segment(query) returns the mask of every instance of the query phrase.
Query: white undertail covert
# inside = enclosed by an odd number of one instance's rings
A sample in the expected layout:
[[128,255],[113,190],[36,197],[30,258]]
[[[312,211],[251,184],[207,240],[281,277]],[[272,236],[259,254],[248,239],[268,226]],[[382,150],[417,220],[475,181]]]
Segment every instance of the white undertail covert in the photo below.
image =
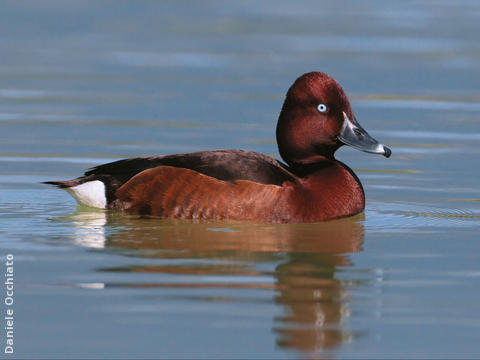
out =
[[80,204],[101,209],[106,209],[107,201],[105,193],[105,186],[103,182],[98,180],[90,181],[73,187],[65,188]]

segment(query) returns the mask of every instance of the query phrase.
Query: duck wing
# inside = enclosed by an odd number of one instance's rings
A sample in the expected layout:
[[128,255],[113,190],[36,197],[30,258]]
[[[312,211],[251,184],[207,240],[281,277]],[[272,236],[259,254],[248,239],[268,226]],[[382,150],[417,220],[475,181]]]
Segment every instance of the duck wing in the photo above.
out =
[[147,169],[154,168],[160,166],[168,166],[193,170],[202,174],[221,180],[231,182],[239,180],[247,180],[263,184],[280,185],[285,181],[296,181],[296,176],[289,171],[287,166],[269,156],[250,151],[232,150],[216,150],[172,155],[125,159],[97,166],[90,169],[85,173],[85,177],[89,177],[89,182],[92,177],[97,177],[108,176],[116,178],[119,183],[124,183],[134,176]]

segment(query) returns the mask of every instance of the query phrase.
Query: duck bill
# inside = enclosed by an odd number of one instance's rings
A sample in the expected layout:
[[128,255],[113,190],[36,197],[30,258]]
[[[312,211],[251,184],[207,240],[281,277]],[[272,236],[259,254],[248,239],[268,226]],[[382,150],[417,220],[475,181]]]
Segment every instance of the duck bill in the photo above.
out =
[[344,144],[365,152],[370,153],[379,154],[383,155],[388,158],[391,154],[391,150],[387,147],[377,141],[366,132],[355,119],[351,120],[343,111],[344,119],[343,125],[339,135],[338,139]]

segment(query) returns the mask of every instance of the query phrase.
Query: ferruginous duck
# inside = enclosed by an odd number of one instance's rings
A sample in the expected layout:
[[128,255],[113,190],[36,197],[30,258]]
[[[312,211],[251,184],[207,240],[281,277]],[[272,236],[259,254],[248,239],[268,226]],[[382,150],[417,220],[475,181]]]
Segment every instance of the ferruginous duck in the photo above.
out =
[[316,222],[354,215],[364,210],[365,196],[361,182],[351,169],[333,156],[340,146],[347,145],[366,152],[383,155],[388,158],[391,154],[391,150],[371,137],[355,119],[348,99],[341,86],[332,78],[320,71],[301,75],[288,90],[277,124],[276,135],[280,154],[285,164],[265,155],[249,151],[233,150],[204,151],[192,153],[124,159],[92,168],[75,180],[45,182],[67,190],[80,204],[103,209],[120,210],[143,215],[201,220],[244,220],[256,222],[286,223]]

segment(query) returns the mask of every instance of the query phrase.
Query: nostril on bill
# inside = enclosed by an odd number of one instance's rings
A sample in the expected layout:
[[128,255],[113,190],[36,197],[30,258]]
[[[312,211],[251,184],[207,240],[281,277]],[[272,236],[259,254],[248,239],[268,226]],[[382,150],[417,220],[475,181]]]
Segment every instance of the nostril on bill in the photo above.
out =
[[360,139],[363,139],[364,137],[363,133],[358,129],[356,128],[355,127],[354,132]]

